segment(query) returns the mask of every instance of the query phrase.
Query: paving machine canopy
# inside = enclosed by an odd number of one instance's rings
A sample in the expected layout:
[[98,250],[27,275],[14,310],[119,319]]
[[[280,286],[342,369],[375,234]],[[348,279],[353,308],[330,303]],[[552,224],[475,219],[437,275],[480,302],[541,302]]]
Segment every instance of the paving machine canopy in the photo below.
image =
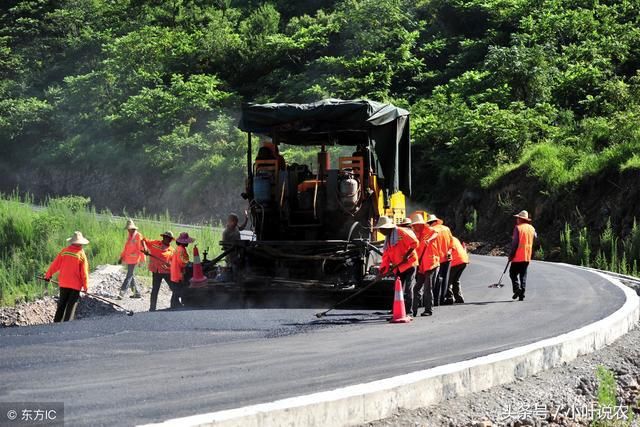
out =
[[409,135],[409,111],[387,104],[366,100],[351,100],[328,99],[308,104],[274,103],[262,104],[248,103],[243,105],[239,128],[245,132],[268,135],[276,142],[292,145],[345,145],[352,146],[365,145],[372,148],[380,167],[385,189],[392,194],[400,190],[406,195],[411,195],[411,155]]

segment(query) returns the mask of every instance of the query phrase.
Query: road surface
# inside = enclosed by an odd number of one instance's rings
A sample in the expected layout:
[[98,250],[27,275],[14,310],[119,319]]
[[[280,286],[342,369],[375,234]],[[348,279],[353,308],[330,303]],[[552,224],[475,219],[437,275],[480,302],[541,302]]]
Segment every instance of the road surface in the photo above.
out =
[[0,402],[35,401],[65,401],[65,425],[134,425],[259,403],[375,380],[485,355],[558,335],[602,319],[617,310],[624,302],[624,293],[593,273],[546,263],[532,263],[526,301],[512,301],[510,285],[498,290],[488,288],[500,275],[506,259],[472,256],[472,263],[462,278],[467,304],[435,308],[434,317],[416,319],[412,324],[389,324],[381,313],[353,310],[333,312],[324,319],[317,319],[313,314],[321,309],[258,309],[165,311],[88,319],[57,325],[0,329]]

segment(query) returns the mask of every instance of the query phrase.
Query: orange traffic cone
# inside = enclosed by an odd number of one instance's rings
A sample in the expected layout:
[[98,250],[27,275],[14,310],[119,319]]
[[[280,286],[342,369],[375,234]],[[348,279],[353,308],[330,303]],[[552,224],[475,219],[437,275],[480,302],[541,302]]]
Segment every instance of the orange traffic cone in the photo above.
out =
[[397,277],[395,283],[395,292],[393,308],[393,316],[390,323],[407,323],[412,321],[412,319],[406,315],[405,305],[401,281],[399,277]]
[[193,253],[193,275],[190,281],[192,284],[205,282],[208,280],[206,276],[204,276],[197,246],[194,246]]

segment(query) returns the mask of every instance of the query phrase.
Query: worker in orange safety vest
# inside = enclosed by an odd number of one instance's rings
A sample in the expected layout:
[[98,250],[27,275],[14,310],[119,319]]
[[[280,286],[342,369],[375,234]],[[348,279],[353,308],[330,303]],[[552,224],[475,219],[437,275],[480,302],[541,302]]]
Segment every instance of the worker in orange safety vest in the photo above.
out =
[[[416,250],[418,246],[418,240],[412,230],[405,228],[397,227],[391,218],[382,215],[374,228],[385,236],[381,266],[380,267],[380,274],[384,276],[390,274],[399,277],[402,283],[404,296],[406,313],[411,316],[411,310],[413,303],[413,295],[418,262]],[[392,266],[395,266],[393,271],[390,270]]]
[[143,236],[139,232],[132,219],[128,219],[125,228],[129,232],[118,263],[127,265],[127,273],[120,290],[119,297],[120,299],[124,297],[129,286],[133,292],[132,298],[141,298],[140,289],[135,279],[134,275],[135,267],[139,264],[145,261],[144,251],[146,251],[143,240]]
[[170,286],[172,293],[170,308],[177,308],[183,306],[182,297],[182,290],[185,285],[185,279],[184,274],[186,267],[190,260],[187,250],[188,245],[196,240],[189,236],[187,232],[182,232],[176,240],[176,248],[171,258],[170,273]]
[[83,249],[83,245],[89,244],[89,241],[84,237],[80,231],[76,231],[71,237],[67,239],[69,246],[65,247],[56,257],[48,269],[44,277],[45,281],[49,282],[54,274],[58,273],[59,295],[57,307],[54,317],[54,322],[68,321],[75,319],[75,313],[81,290],[87,292],[88,287],[89,267],[88,261]]
[[516,225],[514,229],[509,259],[511,263],[509,272],[512,283],[513,291],[513,299],[519,299],[519,301],[523,301],[525,297],[526,284],[528,267],[532,257],[534,239],[537,238],[535,228],[530,224],[531,220],[527,211],[524,210],[513,216],[516,218]]
[[439,264],[440,266],[438,251],[436,244],[436,240],[438,233],[426,223],[421,213],[414,213],[411,217],[412,227],[419,242],[417,250],[419,266],[414,291],[412,313],[414,317],[417,316],[418,308],[422,304],[424,310],[421,316],[431,316],[433,303],[433,288],[437,283]]
[[143,239],[146,249],[145,254],[149,256],[148,266],[149,270],[152,274],[152,288],[150,300],[150,311],[155,311],[157,306],[158,293],[163,279],[170,287],[170,266],[172,257],[175,249],[171,246],[171,242],[175,240],[172,231],[166,231],[160,235],[163,239],[159,240],[153,240]]
[[426,221],[438,234],[436,241],[436,245],[438,248],[438,253],[440,260],[440,265],[438,275],[438,279],[433,293],[434,301],[434,306],[449,304],[453,304],[453,299],[451,295],[447,295],[447,290],[451,256],[451,250],[453,243],[453,237],[450,229],[436,215],[430,214]]
[[451,263],[447,293],[452,295],[455,303],[464,303],[464,299],[461,288],[460,279],[462,274],[469,262],[469,257],[463,242],[462,244],[458,238],[453,237],[453,242],[451,256]]

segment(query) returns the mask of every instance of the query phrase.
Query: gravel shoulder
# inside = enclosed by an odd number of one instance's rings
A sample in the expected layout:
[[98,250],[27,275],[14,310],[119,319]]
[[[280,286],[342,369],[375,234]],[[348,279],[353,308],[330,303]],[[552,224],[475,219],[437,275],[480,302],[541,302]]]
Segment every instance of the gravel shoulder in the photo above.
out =
[[[118,265],[102,265],[97,267],[95,271],[90,274],[89,283],[89,292],[105,298],[114,302],[133,312],[141,312],[148,311],[150,304],[151,278],[147,276],[136,276],[136,280],[140,285],[142,298],[136,299],[127,296],[120,300],[116,298],[126,275],[124,268]],[[57,303],[57,296],[48,296],[31,302],[18,304],[14,307],[0,307],[0,327],[23,326],[52,323]],[[111,315],[119,312],[115,308],[90,296],[82,295],[76,313],[77,319]],[[171,292],[163,281],[158,297],[157,310],[169,308]]]

